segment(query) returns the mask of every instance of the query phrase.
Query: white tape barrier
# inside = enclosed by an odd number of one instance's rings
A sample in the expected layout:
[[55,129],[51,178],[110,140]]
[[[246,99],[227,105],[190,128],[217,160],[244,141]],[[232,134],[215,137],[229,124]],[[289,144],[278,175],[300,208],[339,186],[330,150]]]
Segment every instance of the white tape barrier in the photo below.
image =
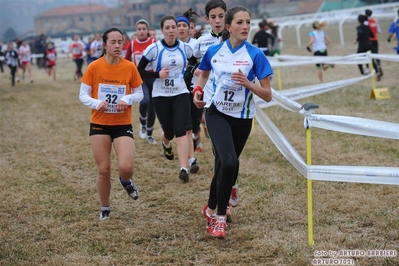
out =
[[328,166],[312,165],[307,167],[307,175],[308,179],[324,181],[350,182],[361,183],[379,184],[394,185],[399,185],[399,167],[382,167],[360,166]]
[[305,177],[307,177],[307,167],[304,161],[300,155],[285,137],[274,124],[258,105],[256,105],[256,118],[259,124],[267,134],[272,141],[278,149],[289,162]]
[[[399,185],[399,167],[383,167],[361,166],[332,166],[314,165],[308,166],[300,155],[264,112],[259,106],[256,106],[256,118],[259,124],[267,134],[274,144],[283,155],[305,178],[315,180],[325,181],[348,182],[382,184]],[[399,125],[393,124],[396,129],[399,128]]]
[[293,100],[313,96],[325,92],[337,89],[360,81],[371,77],[374,73],[365,76],[321,84],[280,91],[278,92],[272,89],[273,99],[271,102],[267,103],[257,97],[256,100],[256,107],[257,111],[256,116],[257,121],[283,155],[304,177],[314,180],[346,182],[399,185],[399,167],[346,166],[324,166],[314,165],[308,166],[300,155],[262,110],[261,107],[269,107],[278,104],[287,110],[305,115],[304,124],[305,128],[314,127],[353,134],[384,138],[399,140],[399,124],[360,118],[340,116],[322,115],[313,114],[309,111],[303,110],[301,105]]
[[399,62],[399,55],[395,55],[381,54],[370,54],[369,57],[374,59],[378,59],[384,61],[386,61]]
[[399,62],[399,56],[390,54],[380,54],[362,53],[343,56],[306,56],[284,55],[277,55],[273,57],[268,57],[268,59],[272,67],[272,68],[276,68],[296,66],[316,64],[320,63],[329,64],[349,65],[350,64],[366,64],[370,63],[372,59],[377,59],[385,61]]
[[267,103],[263,100],[256,96],[255,97],[255,101],[261,108],[270,107],[275,105],[281,103],[281,106],[288,110],[296,112],[298,109],[298,104],[291,101],[301,99],[313,96],[320,94],[350,85],[369,78],[374,75],[375,71],[374,71],[369,74],[358,77],[326,83],[295,88],[291,89],[281,90],[277,93],[277,91],[272,88],[273,97],[272,101]]
[[346,56],[298,56],[284,55],[280,55],[270,58],[270,63],[273,68],[276,68],[296,66],[309,65],[322,63],[327,64],[367,64],[371,62],[371,58],[365,53],[361,53],[363,54],[358,54]]
[[383,138],[399,140],[399,124],[375,120],[353,117],[343,116],[310,114],[306,116],[304,124],[305,128],[314,127],[346,133],[353,134]]

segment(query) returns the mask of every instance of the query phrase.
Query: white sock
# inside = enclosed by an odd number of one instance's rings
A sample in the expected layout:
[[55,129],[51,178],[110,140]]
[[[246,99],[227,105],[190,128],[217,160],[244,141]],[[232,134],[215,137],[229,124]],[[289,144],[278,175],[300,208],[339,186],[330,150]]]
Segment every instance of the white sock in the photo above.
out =
[[163,143],[166,148],[170,148],[170,141],[168,145],[167,146],[163,140]]

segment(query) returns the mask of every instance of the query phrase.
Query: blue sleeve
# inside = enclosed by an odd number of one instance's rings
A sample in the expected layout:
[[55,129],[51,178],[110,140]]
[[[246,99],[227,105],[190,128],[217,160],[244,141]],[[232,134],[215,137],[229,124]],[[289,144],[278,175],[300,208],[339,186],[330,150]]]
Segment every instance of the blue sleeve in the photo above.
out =
[[210,46],[203,56],[198,67],[198,69],[202,70],[209,71],[212,69],[211,63],[211,59],[213,54],[211,51],[212,50]]
[[389,28],[388,32],[389,34],[393,34],[395,31],[395,22],[392,22]]
[[259,80],[263,79],[273,74],[273,70],[267,58],[261,50],[255,47],[256,51],[253,61],[254,61],[254,73],[255,75],[258,79]]

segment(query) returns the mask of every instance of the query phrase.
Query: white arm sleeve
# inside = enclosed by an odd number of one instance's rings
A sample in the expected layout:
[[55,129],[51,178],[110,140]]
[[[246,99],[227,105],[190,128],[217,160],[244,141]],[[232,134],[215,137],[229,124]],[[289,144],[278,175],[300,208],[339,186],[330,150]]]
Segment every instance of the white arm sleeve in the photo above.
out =
[[98,106],[101,102],[100,100],[92,98],[91,95],[92,87],[84,83],[81,83],[79,98],[80,101],[85,105],[91,108],[92,109],[96,109],[97,111]]
[[142,86],[141,85],[133,89],[133,93],[131,94],[126,95],[121,98],[121,100],[125,102],[129,105],[131,105],[135,103],[138,103],[143,99],[144,95],[142,90]]

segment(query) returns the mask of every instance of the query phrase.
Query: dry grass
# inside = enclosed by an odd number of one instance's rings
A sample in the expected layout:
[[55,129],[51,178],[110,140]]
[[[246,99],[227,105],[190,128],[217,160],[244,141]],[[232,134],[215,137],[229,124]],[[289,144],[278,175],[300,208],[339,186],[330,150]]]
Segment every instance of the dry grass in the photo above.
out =
[[[162,157],[161,146],[150,146],[135,133],[137,154],[134,179],[142,192],[138,201],[130,201],[118,182],[117,171],[113,173],[111,198],[112,210],[111,219],[102,222],[98,221],[99,207],[95,185],[96,169],[88,139],[89,110],[78,101],[79,83],[72,81],[73,63],[60,59],[58,63],[58,81],[55,86],[44,72],[34,69],[35,83],[31,85],[24,81],[11,89],[7,74],[0,75],[0,98],[1,104],[0,127],[0,166],[1,172],[0,265],[310,265],[316,250],[348,250],[399,249],[399,192],[396,186],[325,182],[314,182],[314,218],[315,244],[314,248],[307,246],[307,223],[306,180],[284,158],[256,122],[241,159],[241,169],[239,179],[241,202],[233,211],[233,222],[229,227],[227,239],[220,241],[206,235],[201,209],[206,202],[212,171],[213,160],[209,140],[205,139],[205,151],[197,156],[202,169],[198,175],[192,175],[189,184],[179,183],[177,161],[169,162]],[[313,134],[313,164],[398,166],[399,150],[397,141],[351,135],[314,129]],[[383,62],[385,75],[377,87],[388,87],[391,94],[391,101],[378,101],[369,99],[371,86],[369,81],[300,101],[304,103],[310,100],[321,105],[317,113],[355,116],[398,123],[399,89],[397,81],[398,63]],[[279,107],[272,107],[265,111],[305,159],[305,138],[302,118]],[[313,66],[282,69],[284,89],[317,83],[317,77]],[[357,66],[338,66],[325,72],[325,81],[331,81],[359,75]],[[362,258],[355,258],[357,265],[399,265],[399,258]],[[285,37],[284,54],[308,54],[304,47],[297,48],[292,34]],[[352,54],[356,48],[349,42],[345,49],[335,43],[329,50],[330,55]],[[139,125],[136,105],[133,116],[136,133]],[[389,47],[381,41],[381,53],[392,53]],[[160,129],[158,123],[154,135],[159,140]],[[274,78],[273,86],[278,87]]]

